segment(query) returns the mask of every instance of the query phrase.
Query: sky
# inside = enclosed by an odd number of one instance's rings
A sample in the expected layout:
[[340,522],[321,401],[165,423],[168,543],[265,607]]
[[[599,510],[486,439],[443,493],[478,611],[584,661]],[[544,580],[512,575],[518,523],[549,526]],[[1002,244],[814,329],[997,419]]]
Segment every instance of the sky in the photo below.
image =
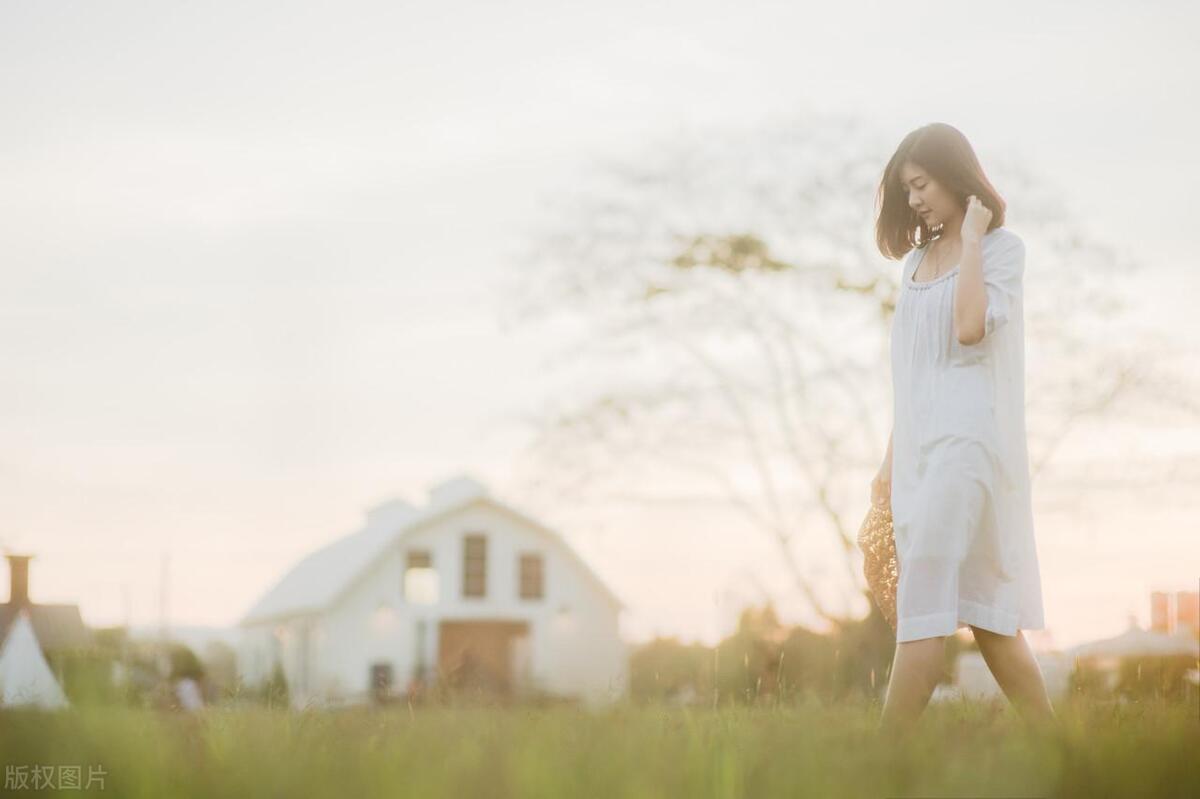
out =
[[[741,601],[755,596],[746,575],[782,587],[772,551],[737,533],[737,516],[665,502],[578,509],[526,492],[516,478],[530,432],[511,419],[543,407],[545,331],[501,327],[500,287],[542,210],[599,158],[635,152],[642,142],[681,130],[773,119],[798,111],[853,115],[895,142],[918,125],[944,120],[965,131],[981,157],[1024,164],[1047,183],[1087,234],[1138,263],[1128,291],[1146,328],[1173,344],[1197,340],[1197,265],[1192,218],[1198,165],[1200,57],[1190,40],[1200,13],[1186,2],[1009,3],[988,11],[961,3],[846,2],[807,8],[794,3],[438,3],[6,2],[0,10],[0,186],[0,546],[36,554],[30,578],[35,601],[78,603],[88,624],[157,623],[230,625],[301,555],[356,528],[367,507],[397,495],[420,503],[431,484],[467,472],[561,531],[633,608],[624,628],[634,641],[659,633],[712,643],[731,628]],[[1200,547],[1194,532],[1200,430],[1136,412],[1075,429],[1037,484],[1035,506],[1048,630],[1060,646],[1120,632],[1131,614],[1147,622],[1150,590],[1196,589]],[[672,570],[682,546],[695,549],[695,563]]]

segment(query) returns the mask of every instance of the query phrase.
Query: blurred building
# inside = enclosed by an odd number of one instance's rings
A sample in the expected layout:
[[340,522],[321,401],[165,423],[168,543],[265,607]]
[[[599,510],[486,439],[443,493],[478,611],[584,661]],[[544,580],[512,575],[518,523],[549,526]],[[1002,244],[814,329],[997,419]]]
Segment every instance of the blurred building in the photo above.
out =
[[56,655],[71,650],[87,648],[92,644],[91,632],[84,623],[77,605],[69,604],[45,604],[33,602],[30,597],[29,563],[33,555],[5,554],[9,564],[10,582],[8,603],[0,606],[0,641],[5,639],[22,609],[26,610],[35,636],[43,653],[53,662]]
[[1173,631],[1181,631],[1189,628],[1195,635],[1200,636],[1200,591],[1180,591],[1175,594],[1175,611]]
[[35,705],[49,708],[62,707],[68,704],[62,689],[61,658],[90,647],[92,643],[91,631],[84,625],[77,605],[33,603],[29,591],[29,562],[33,556],[8,553],[10,582],[8,602],[0,607],[0,705]]
[[1172,634],[1178,632],[1190,632],[1200,638],[1200,591],[1179,591],[1175,592],[1155,591],[1150,594],[1151,616],[1150,630],[1157,632]]
[[618,699],[628,688],[628,652],[617,628],[624,604],[559,534],[488,494],[482,485],[464,475],[435,486],[421,509],[397,499],[370,509],[362,528],[305,557],[257,602],[239,623],[238,672],[245,686],[264,686],[280,667],[293,707],[377,701],[435,687],[477,687],[506,696],[538,694],[577,698],[589,703]]

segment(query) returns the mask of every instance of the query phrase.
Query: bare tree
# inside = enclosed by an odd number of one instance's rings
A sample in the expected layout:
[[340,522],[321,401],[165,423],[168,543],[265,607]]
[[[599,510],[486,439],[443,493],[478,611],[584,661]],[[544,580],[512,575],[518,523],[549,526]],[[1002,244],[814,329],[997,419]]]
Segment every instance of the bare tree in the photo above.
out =
[[[508,308],[514,321],[567,328],[560,350],[546,362],[548,405],[524,419],[536,432],[532,453],[540,485],[551,482],[559,495],[660,498],[674,479],[693,489],[683,501],[719,500],[740,509],[749,525],[772,540],[797,587],[816,613],[830,621],[842,618],[864,587],[854,537],[868,498],[867,483],[883,456],[892,415],[888,333],[898,285],[898,269],[874,249],[874,193],[890,148],[855,120],[808,117],[758,128],[703,131],[653,145],[627,162],[602,164],[584,188],[551,200],[541,229],[515,267]],[[1083,415],[1101,414],[1148,376],[1133,351],[1124,356],[1088,331],[1087,318],[1099,314],[1115,333],[1123,306],[1111,276],[1130,269],[1104,247],[1083,241],[1052,194],[1022,171],[1001,165],[992,176],[1014,210],[1009,220],[1030,245],[1027,272],[1027,342],[1032,367],[1070,360],[1079,373],[1047,368],[1029,383],[1033,460],[1038,470]],[[818,592],[814,578],[820,559],[801,561],[797,548],[825,540],[846,578],[837,608]]]

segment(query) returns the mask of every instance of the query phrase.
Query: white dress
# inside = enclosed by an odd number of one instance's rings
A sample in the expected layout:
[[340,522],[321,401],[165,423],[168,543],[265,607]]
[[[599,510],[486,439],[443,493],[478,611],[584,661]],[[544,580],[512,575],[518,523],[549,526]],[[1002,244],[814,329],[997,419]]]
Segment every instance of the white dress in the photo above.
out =
[[899,572],[897,591],[897,642],[947,635],[968,624],[1006,635],[1044,627],[1040,574],[1034,535],[1024,408],[1023,240],[1001,226],[982,237],[983,273],[987,303],[984,338],[975,345],[961,345],[953,334],[953,305],[959,265],[931,280],[916,282],[912,278],[929,245],[913,249],[905,259],[890,341],[894,410],[891,502]]

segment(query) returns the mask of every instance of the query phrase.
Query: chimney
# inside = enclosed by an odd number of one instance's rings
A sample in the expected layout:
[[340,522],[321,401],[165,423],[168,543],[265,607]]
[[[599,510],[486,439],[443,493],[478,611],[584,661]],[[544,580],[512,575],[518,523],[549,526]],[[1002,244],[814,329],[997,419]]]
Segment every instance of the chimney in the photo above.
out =
[[28,586],[28,572],[29,560],[34,556],[28,555],[20,555],[6,554],[10,567],[10,595],[9,604],[15,608],[30,605]]

